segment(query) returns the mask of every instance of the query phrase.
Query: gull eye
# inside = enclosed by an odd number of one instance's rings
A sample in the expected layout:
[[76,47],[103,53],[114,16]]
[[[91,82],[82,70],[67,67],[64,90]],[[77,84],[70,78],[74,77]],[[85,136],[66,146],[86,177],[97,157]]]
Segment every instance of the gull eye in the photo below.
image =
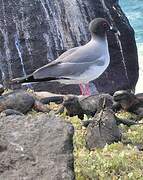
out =
[[103,25],[103,27],[107,28],[105,27],[107,27],[107,23],[104,22]]

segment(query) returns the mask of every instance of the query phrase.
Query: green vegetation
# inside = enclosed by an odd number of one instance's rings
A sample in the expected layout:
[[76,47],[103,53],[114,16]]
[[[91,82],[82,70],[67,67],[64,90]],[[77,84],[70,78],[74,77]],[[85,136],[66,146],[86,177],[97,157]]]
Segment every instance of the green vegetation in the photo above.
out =
[[[90,151],[86,149],[85,137],[86,133],[86,129],[81,126],[81,120],[76,117],[76,116],[71,118],[67,117],[65,118],[73,124],[75,128],[74,143],[75,168],[76,176],[76,180],[109,180],[129,180],[127,179],[134,180],[143,180],[143,152],[139,151],[137,147],[136,148],[135,143],[143,143],[143,127],[142,125],[138,126],[133,126],[129,128],[125,126],[121,125],[121,128],[123,132],[123,141],[130,142],[131,142],[135,145],[128,145],[130,144],[125,145],[122,143],[116,143],[111,145],[107,145],[102,149],[95,149],[94,151]],[[125,116],[123,114],[123,118],[127,117],[130,114],[126,113]],[[120,113],[119,116],[121,117]]]
[[[121,130],[123,135],[122,142],[109,145],[107,145],[102,149],[96,149],[93,151],[89,151],[86,147],[85,137],[86,133],[86,128],[82,127],[81,121],[77,116],[71,117],[66,116],[66,111],[61,116],[68,121],[72,123],[75,129],[74,140],[74,148],[75,166],[76,180],[143,180],[143,152],[138,150],[139,149],[135,146],[140,144],[143,145],[143,125],[136,125],[129,127],[124,125],[120,125]],[[136,116],[127,112],[121,112],[116,115],[123,119],[136,119]],[[51,103],[49,107],[52,108],[54,107],[54,110],[57,110],[57,105],[55,106]],[[30,114],[35,115],[34,109]],[[86,120],[89,118],[85,115],[84,120]],[[51,111],[49,115],[53,113]]]

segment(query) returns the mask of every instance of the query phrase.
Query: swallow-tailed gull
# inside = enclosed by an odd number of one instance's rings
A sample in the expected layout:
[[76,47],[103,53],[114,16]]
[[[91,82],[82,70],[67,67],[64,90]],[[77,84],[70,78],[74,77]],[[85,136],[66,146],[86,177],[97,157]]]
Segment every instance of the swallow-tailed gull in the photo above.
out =
[[[73,48],[68,50],[58,57],[57,59],[50,63],[38,69],[31,74],[26,77],[21,78],[17,78],[13,80],[14,82],[25,83],[32,82],[51,81],[57,81],[61,83],[68,84],[86,84],[93,80],[97,79],[106,69],[108,66],[110,61],[110,57],[108,47],[107,35],[106,32],[109,31],[114,31],[107,20],[103,18],[95,18],[95,19],[91,21],[89,25],[89,29],[91,34],[91,40],[86,44],[82,46],[76,47]],[[82,91],[82,94],[87,94],[86,90],[80,86]]]

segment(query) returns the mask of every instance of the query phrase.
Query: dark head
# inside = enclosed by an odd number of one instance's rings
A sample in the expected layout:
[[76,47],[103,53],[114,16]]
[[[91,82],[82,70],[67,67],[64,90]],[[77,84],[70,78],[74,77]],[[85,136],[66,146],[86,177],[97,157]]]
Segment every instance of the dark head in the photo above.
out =
[[124,110],[129,110],[130,107],[132,107],[132,105],[137,103],[137,99],[135,95],[129,91],[127,90],[118,90],[120,91],[116,91],[113,96],[114,101],[119,103]]
[[116,91],[113,95],[114,100],[117,102],[121,101],[122,100],[126,100],[135,99],[136,98],[134,94],[129,91],[131,90],[118,90],[120,91]]
[[89,29],[92,35],[93,36],[97,36],[95,35],[102,37],[104,37],[106,32],[109,31],[113,31],[113,28],[112,28],[107,20],[103,18],[95,18],[95,19],[91,21],[89,25]]
[[67,110],[67,114],[70,116],[74,116],[78,115],[78,117],[82,119],[83,117],[83,111],[80,104],[79,99],[78,97],[73,95],[68,95],[70,96],[65,96],[64,99],[63,105],[66,109]]

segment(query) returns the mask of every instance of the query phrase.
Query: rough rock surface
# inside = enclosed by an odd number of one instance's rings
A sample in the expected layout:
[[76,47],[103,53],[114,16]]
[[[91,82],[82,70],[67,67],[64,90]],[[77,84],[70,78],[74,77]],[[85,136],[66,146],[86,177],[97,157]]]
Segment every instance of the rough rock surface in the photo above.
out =
[[24,116],[12,116],[4,117],[0,119],[0,179],[3,180],[60,180],[64,179],[69,180],[74,180],[73,163],[73,157],[72,150],[73,152],[72,139],[74,130],[72,124],[62,121],[62,120],[51,115],[51,116],[42,114],[36,117]]
[[87,146],[89,149],[93,149],[97,147],[98,148],[102,148],[107,144],[109,144],[120,141],[121,139],[121,134],[118,126],[117,125],[116,118],[112,110],[108,109],[107,109],[102,112],[100,110],[100,112],[96,114],[92,122],[88,125],[87,129],[86,142]]
[[34,105],[35,99],[26,92],[22,91],[18,91],[20,92],[12,92],[4,95],[0,97],[0,112],[2,112],[4,110],[9,109],[13,109],[18,111],[22,113],[27,113]]
[[67,115],[72,116],[78,115],[78,117],[82,119],[84,116],[84,114],[92,116],[94,116],[98,108],[99,111],[99,107],[100,105],[99,103],[102,98],[106,98],[107,101],[109,101],[105,103],[108,104],[108,107],[112,108],[113,102],[113,97],[111,95],[107,94],[97,94],[99,95],[94,95],[86,97],[82,96],[68,96],[64,98],[63,106],[65,107],[67,111]]
[[4,88],[2,84],[0,84],[0,95],[4,92]]
[[[86,140],[87,148],[91,149],[98,148],[102,148],[107,144],[109,144],[120,141],[121,139],[121,134],[117,123],[117,119],[113,110],[111,109],[113,104],[113,100],[107,96],[101,96],[99,99],[99,101],[96,114],[95,115],[89,122],[90,123],[86,123],[87,129]],[[83,125],[85,126],[84,122]]]
[[1,112],[8,109],[12,109],[20,112],[25,114],[26,113],[32,109],[33,108],[38,111],[44,112],[48,112],[50,111],[47,106],[44,106],[40,101],[36,100],[36,97],[33,97],[35,96],[25,91],[21,90],[19,90],[5,94],[1,96],[0,97],[0,112]]
[[141,119],[143,116],[143,93],[137,94],[136,95],[128,91],[124,90],[120,90],[120,91],[115,92],[113,96],[115,102],[117,102],[116,106],[115,104],[115,109],[117,106],[117,110],[121,109],[121,108],[125,110],[126,111],[128,111],[136,114],[140,116]]
[[[13,1],[9,0],[0,0],[0,67],[1,73],[0,77],[5,85],[8,86],[9,79],[17,77],[21,77],[31,73],[38,68],[46,64],[51,60],[53,60],[59,56],[63,52],[69,48],[85,44],[90,38],[88,27],[89,22],[96,17],[104,17],[114,26],[118,29],[121,35],[120,37],[116,37],[114,34],[108,33],[108,37],[111,60],[110,65],[100,78],[96,80],[95,84],[99,92],[105,92],[112,93],[119,89],[134,88],[138,78],[138,71],[137,52],[134,35],[134,32],[119,5],[117,0],[66,0],[37,0],[39,1],[17,0]],[[79,94],[79,86],[70,86],[60,85],[56,83],[44,83],[33,85],[33,88],[40,90],[45,89],[57,93],[72,93]]]
[[3,111],[2,112],[0,115],[6,115],[4,116],[15,115],[21,115],[19,116],[25,115],[20,112],[13,109],[7,109]]
[[51,96],[53,97],[48,97],[42,98],[41,97],[40,102],[44,104],[49,104],[51,102],[55,102],[57,104],[61,104],[63,101],[63,96]]

